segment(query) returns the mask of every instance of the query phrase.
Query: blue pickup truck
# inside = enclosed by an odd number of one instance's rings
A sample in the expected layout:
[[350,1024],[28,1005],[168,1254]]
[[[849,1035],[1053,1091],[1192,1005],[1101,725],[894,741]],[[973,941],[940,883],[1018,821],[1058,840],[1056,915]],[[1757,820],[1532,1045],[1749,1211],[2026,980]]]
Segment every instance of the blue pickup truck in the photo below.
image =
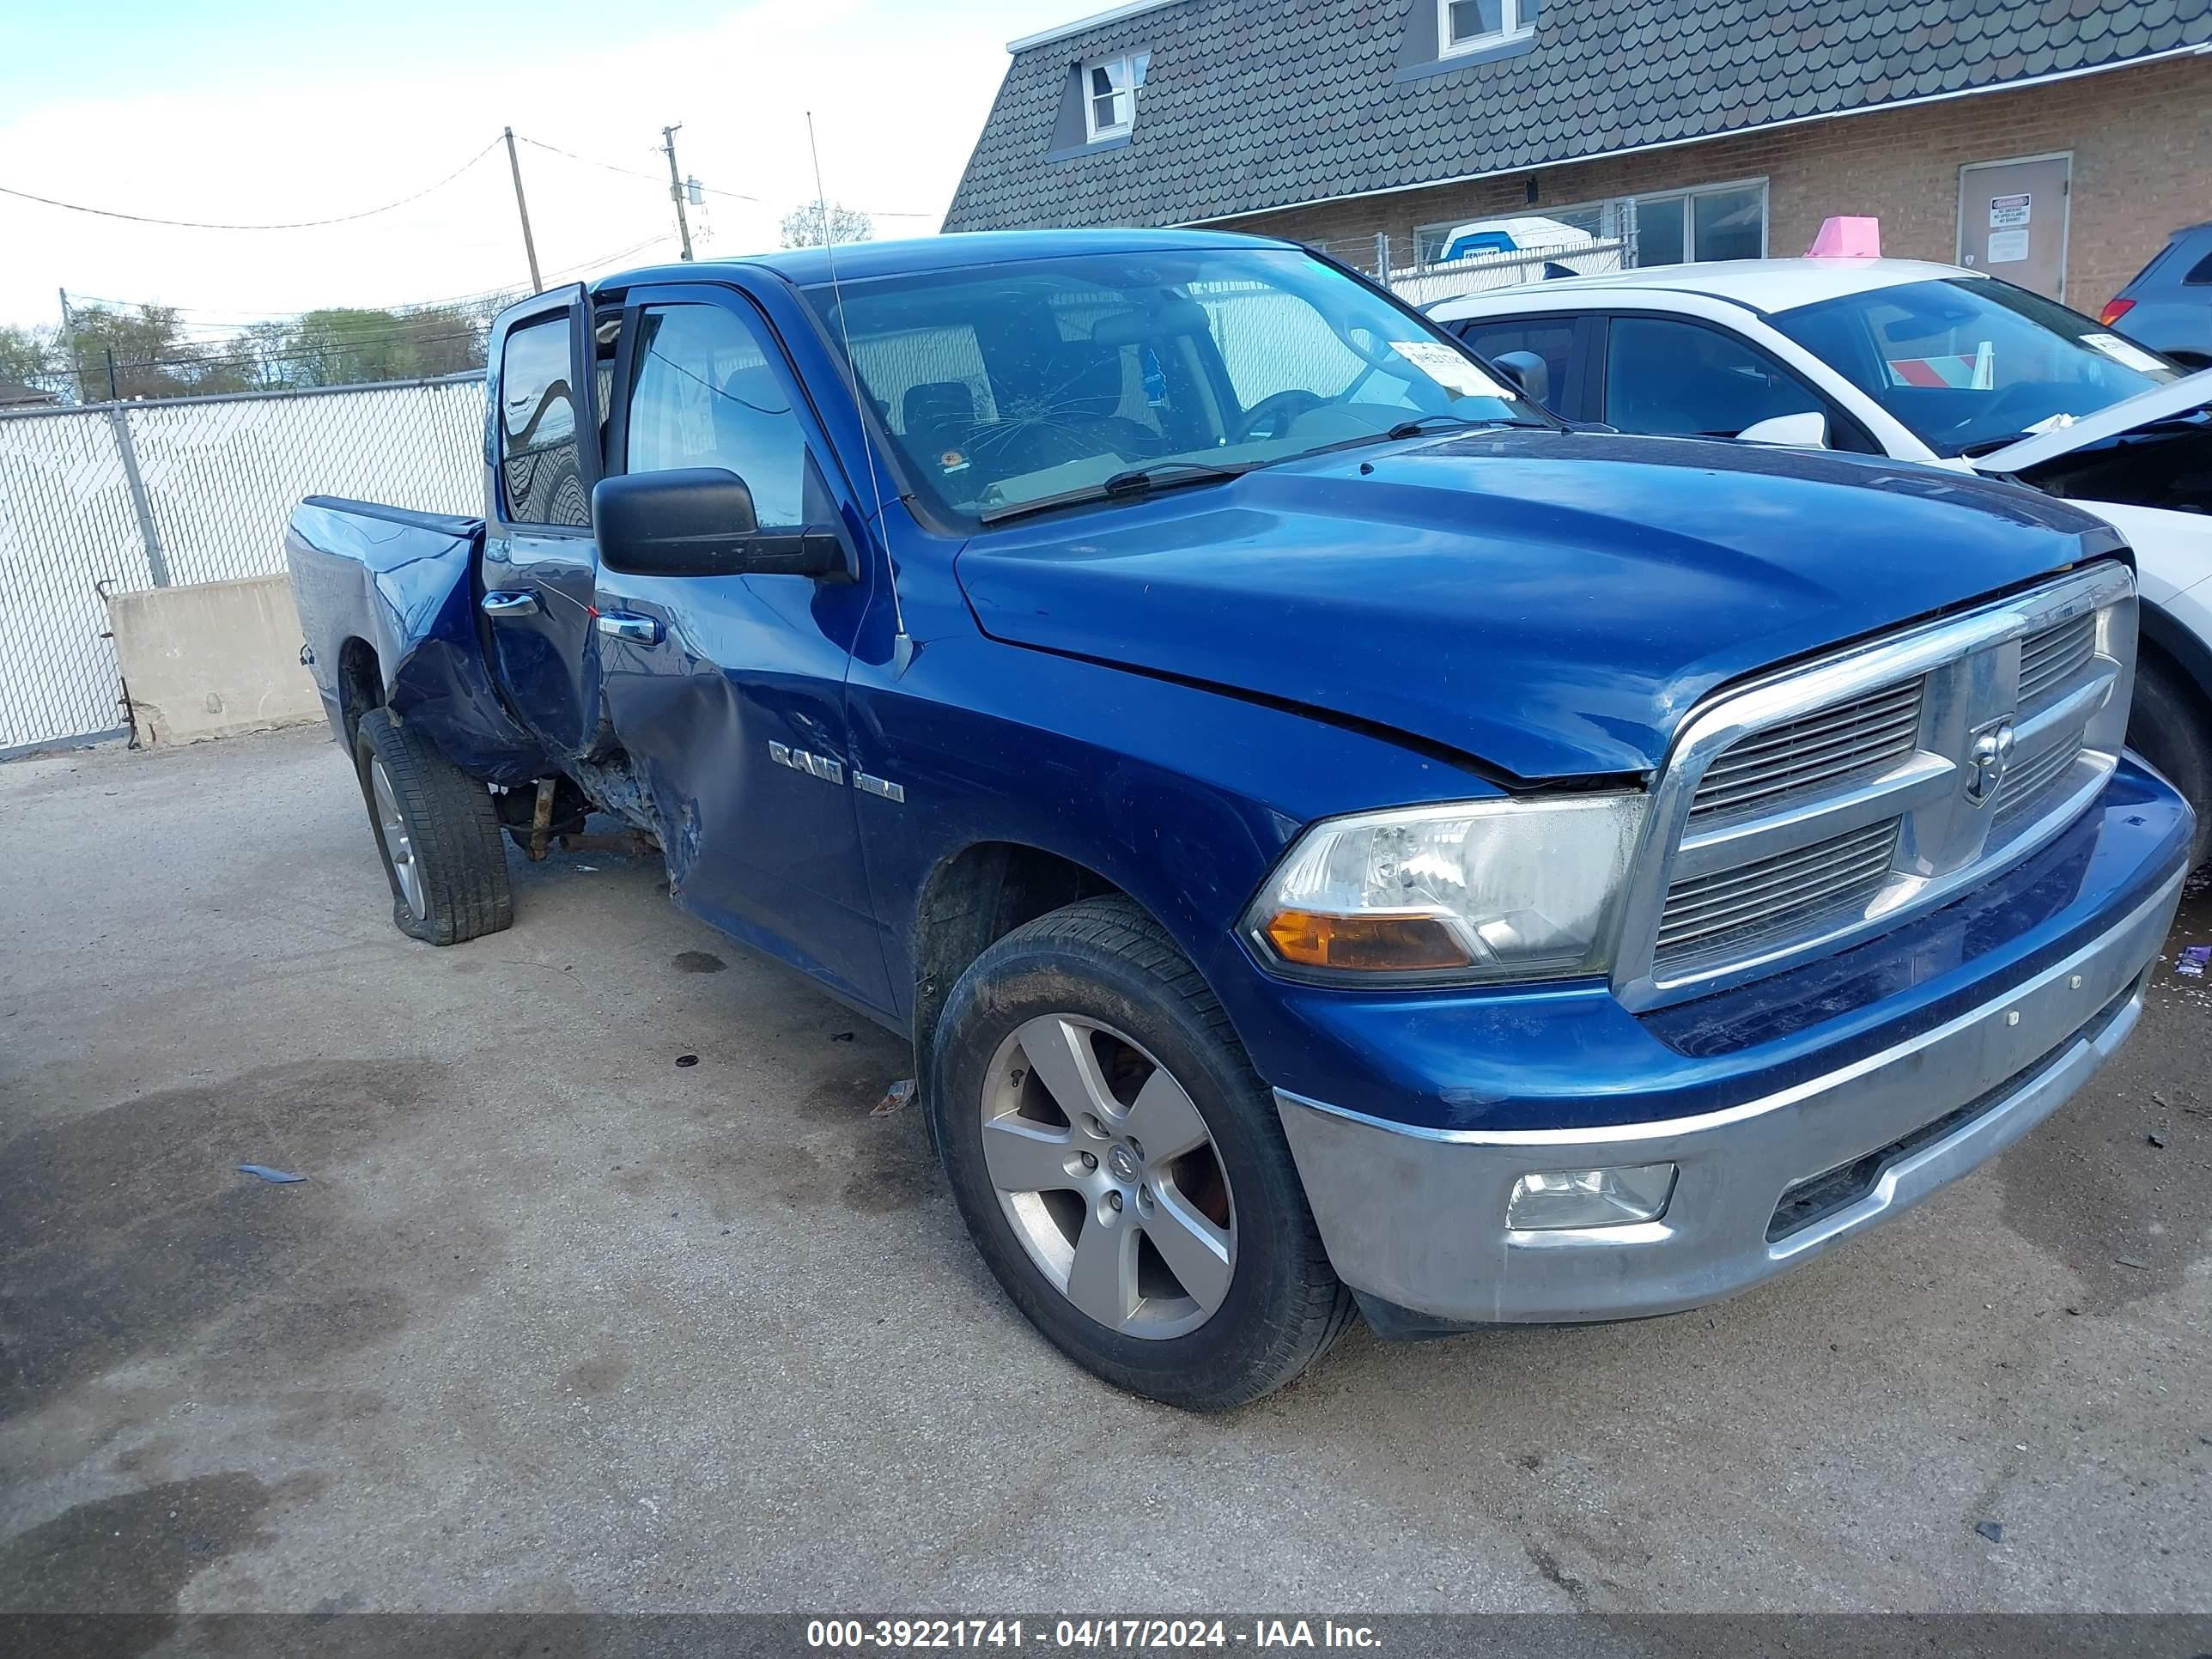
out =
[[287,537],[307,653],[370,814],[403,931],[442,945],[509,925],[507,839],[537,845],[601,811],[658,844],[677,903],[913,1041],[921,1097],[953,1199],[1012,1303],[1073,1358],[1115,1383],[1195,1410],[1249,1402],[1297,1375],[1360,1313],[1384,1337],[1666,1314],[1751,1287],[1894,1214],[1994,1154],[2061,1104],[2127,1036],[2178,900],[2193,823],[2176,792],[2124,749],[2137,624],[2130,556],[2109,526],[2034,492],[1875,459],[1565,427],[1389,295],[1307,250],[1222,233],[1087,232],[959,237],[641,270],[518,303],[492,331],[483,520],[310,498]]

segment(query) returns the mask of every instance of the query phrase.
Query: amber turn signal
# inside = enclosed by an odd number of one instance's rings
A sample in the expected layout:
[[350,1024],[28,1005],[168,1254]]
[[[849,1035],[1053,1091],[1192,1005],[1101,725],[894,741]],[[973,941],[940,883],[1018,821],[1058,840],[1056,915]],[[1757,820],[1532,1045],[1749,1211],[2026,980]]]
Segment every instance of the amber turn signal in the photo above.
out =
[[1473,959],[1443,921],[1427,915],[1340,916],[1291,909],[1279,910],[1265,927],[1265,936],[1279,957],[1286,963],[1310,968],[1396,972],[1457,969],[1469,966]]

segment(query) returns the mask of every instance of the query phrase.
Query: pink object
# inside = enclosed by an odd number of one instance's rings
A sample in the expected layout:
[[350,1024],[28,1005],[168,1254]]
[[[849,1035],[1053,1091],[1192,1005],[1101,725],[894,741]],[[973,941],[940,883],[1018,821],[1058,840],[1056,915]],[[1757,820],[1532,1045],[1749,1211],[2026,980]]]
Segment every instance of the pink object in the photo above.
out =
[[1807,253],[1808,258],[1877,258],[1881,257],[1879,220],[1873,217],[1841,216],[1826,218]]

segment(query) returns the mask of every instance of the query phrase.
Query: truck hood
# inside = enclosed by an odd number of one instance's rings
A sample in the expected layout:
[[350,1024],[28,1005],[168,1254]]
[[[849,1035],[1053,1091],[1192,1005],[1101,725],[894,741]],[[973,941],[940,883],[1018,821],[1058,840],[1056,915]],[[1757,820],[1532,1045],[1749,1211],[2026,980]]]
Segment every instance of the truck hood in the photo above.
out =
[[1692,441],[1516,429],[1340,453],[1132,504],[1076,510],[986,532],[962,550],[957,572],[982,630],[999,640],[1188,680],[1391,730],[1457,751],[1511,779],[1532,781],[1650,771],[1691,705],[1722,682],[2008,588],[2120,544],[2111,529],[2055,499],[1968,475],[1851,457]]
[[2179,418],[2212,404],[2212,369],[2205,369],[2154,387],[2067,424],[2021,439],[2001,449],[1972,459],[1971,465],[1983,473],[2011,476],[2154,423]]

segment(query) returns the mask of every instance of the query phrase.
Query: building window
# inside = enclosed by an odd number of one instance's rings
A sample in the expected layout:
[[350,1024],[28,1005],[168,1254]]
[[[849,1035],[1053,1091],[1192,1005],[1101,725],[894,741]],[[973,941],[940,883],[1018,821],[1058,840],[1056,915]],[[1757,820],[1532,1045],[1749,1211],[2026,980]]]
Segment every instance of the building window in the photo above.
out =
[[1438,45],[1440,56],[1447,57],[1501,45],[1527,36],[1534,28],[1538,0],[1439,0]]
[[1082,70],[1087,139],[1091,143],[1128,135],[1133,125],[1137,90],[1142,84],[1150,53],[1127,55],[1085,64]]
[[1632,198],[1637,265],[1658,266],[1686,262],[1765,258],[1766,253],[1767,188],[1764,179]]

